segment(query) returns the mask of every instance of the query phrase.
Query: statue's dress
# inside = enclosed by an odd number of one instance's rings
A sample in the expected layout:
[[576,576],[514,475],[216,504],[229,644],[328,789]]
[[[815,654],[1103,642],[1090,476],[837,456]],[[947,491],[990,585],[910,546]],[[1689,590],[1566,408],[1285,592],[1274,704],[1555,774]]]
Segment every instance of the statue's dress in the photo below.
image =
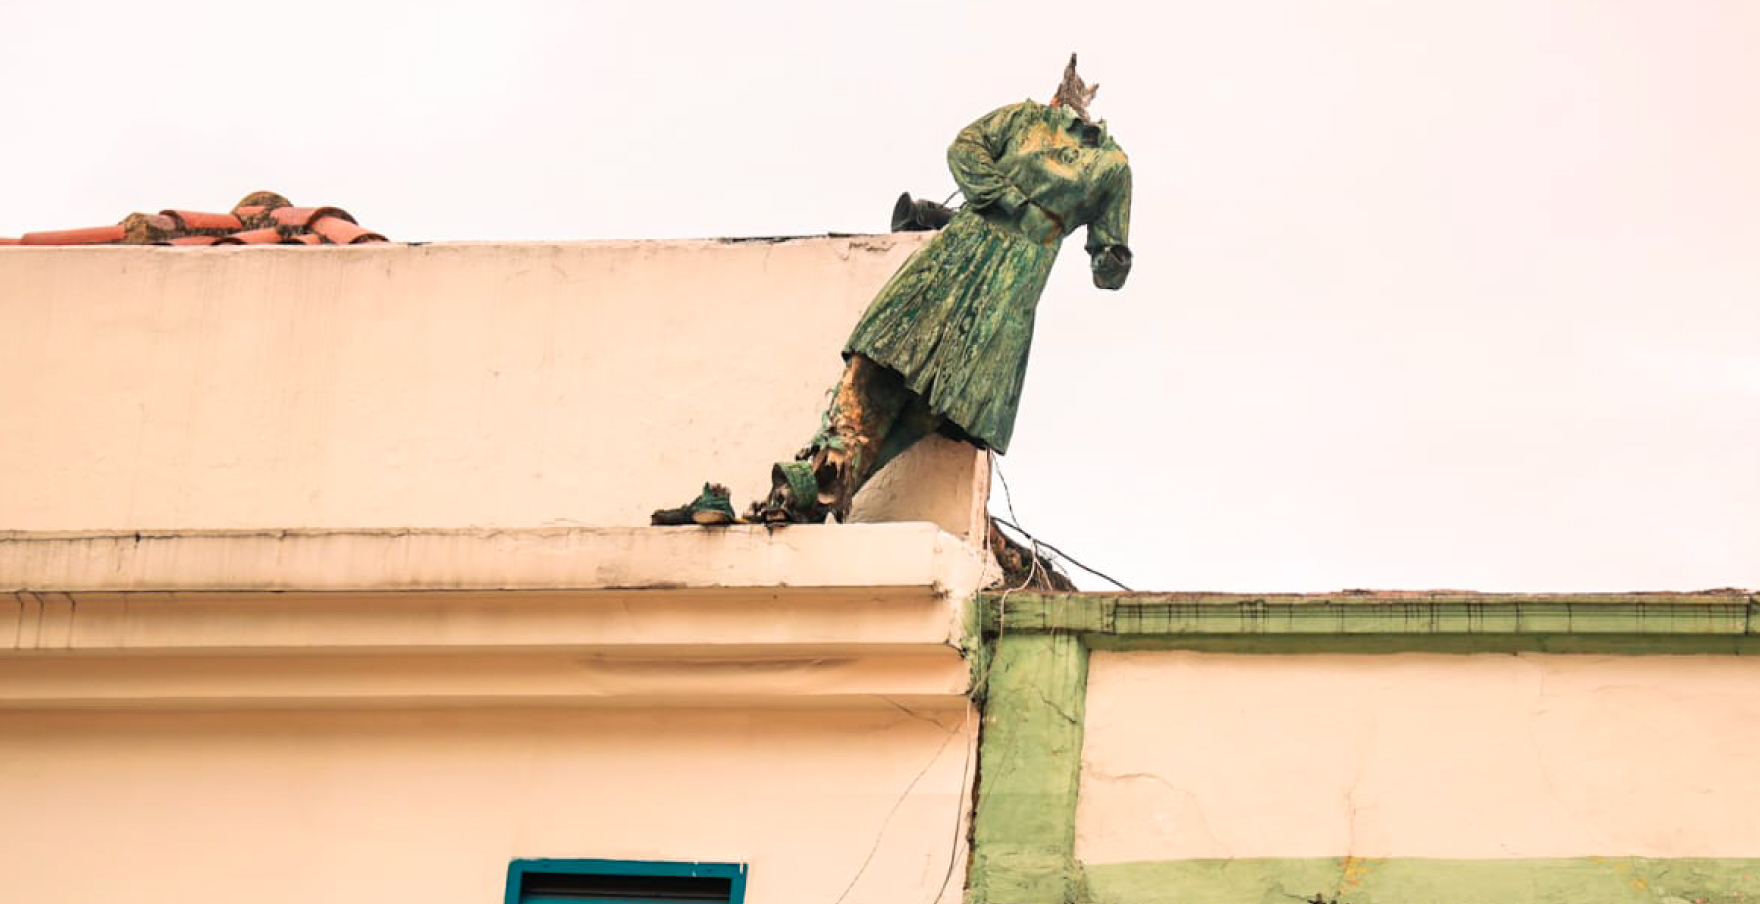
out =
[[910,389],[978,445],[1007,451],[1025,377],[1036,307],[1064,236],[1085,224],[1096,286],[1119,289],[1129,272],[1128,229],[1132,180],[1126,156],[1101,126],[1088,125],[1067,108],[1028,101],[998,109],[962,130],[948,151],[949,167],[967,202],[947,227],[916,252],[885,285],[853,331],[845,350],[862,354],[901,373]]

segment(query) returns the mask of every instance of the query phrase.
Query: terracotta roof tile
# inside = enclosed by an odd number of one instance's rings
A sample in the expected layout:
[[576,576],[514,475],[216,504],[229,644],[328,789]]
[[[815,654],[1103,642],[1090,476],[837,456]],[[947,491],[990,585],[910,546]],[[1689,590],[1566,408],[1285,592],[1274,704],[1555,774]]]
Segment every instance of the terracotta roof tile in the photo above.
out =
[[325,217],[338,217],[350,223],[357,222],[347,211],[334,207],[282,207],[270,211],[271,218],[278,224],[285,227],[307,227],[315,220]]
[[160,213],[174,219],[180,231],[192,235],[217,235],[239,231],[245,227],[239,216],[232,213],[210,213],[174,210],[165,210]]
[[0,238],[0,246],[32,245],[149,244],[173,247],[244,244],[285,244],[298,245],[357,244],[388,241],[384,236],[359,226],[352,215],[338,207],[294,207],[286,197],[263,190],[246,195],[228,214],[170,209],[155,214],[133,213],[114,226],[28,233],[19,238]]
[[272,227],[267,227],[234,233],[220,237],[217,244],[279,244],[283,242],[283,237],[281,231]]
[[274,222],[270,215],[271,208],[260,205],[241,205],[233,208],[233,214],[240,219],[243,228],[261,228],[267,226],[273,226]]
[[125,239],[126,231],[121,223],[117,225],[67,230],[27,233],[21,237],[21,245],[74,245],[119,243]]
[[351,221],[332,216],[319,217],[309,225],[312,231],[335,244],[355,244],[376,241],[381,242],[386,241],[383,236],[369,231]]
[[134,213],[125,218],[122,222],[125,232],[124,242],[130,244],[149,244],[167,241],[179,235],[177,221],[168,216],[153,214]]

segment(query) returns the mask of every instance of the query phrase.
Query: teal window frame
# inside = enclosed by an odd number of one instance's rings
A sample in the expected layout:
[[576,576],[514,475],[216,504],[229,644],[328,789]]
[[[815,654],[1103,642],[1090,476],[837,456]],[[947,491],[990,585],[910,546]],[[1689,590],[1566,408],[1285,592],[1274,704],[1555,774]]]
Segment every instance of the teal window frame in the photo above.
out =
[[631,904],[630,900],[598,901],[590,899],[522,896],[523,879],[528,873],[627,876],[703,877],[728,879],[730,884],[728,904],[744,904],[747,867],[745,863],[724,863],[582,859],[516,859],[509,863],[504,904]]

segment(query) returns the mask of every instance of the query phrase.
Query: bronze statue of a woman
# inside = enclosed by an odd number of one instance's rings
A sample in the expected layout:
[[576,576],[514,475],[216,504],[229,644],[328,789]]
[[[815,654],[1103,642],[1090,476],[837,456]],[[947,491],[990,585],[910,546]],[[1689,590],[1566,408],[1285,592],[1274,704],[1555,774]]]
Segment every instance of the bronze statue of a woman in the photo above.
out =
[[[966,203],[941,232],[914,253],[878,293],[842,350],[847,365],[817,434],[793,459],[773,466],[771,493],[751,507],[751,519],[768,523],[823,521],[828,515],[843,520],[857,491],[880,468],[922,438],[937,432],[1002,454],[1008,447],[1025,377],[1036,307],[1064,237],[1085,224],[1094,285],[1108,290],[1121,288],[1131,268],[1128,234],[1132,180],[1127,158],[1102,122],[1091,121],[1087,107],[1099,86],[1088,87],[1076,73],[1074,54],[1049,106],[1029,100],[993,111],[962,130],[948,150],[948,165]],[[724,488],[709,484],[695,503],[653,513],[654,524],[725,523],[736,519]]]

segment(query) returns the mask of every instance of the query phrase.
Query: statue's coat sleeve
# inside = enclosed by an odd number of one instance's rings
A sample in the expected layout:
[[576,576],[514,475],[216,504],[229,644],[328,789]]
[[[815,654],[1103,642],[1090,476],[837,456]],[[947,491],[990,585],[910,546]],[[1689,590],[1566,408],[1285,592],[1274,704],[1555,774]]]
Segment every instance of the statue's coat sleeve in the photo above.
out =
[[1090,255],[1094,284],[1101,289],[1118,289],[1122,287],[1131,269],[1132,257],[1128,244],[1132,183],[1131,172],[1127,163],[1114,175],[1104,197],[1097,216],[1089,225],[1085,247]]
[[1009,137],[1026,105],[1014,104],[993,111],[960,131],[947,153],[948,165],[955,181],[968,203],[979,209],[995,207],[1012,216],[1027,203],[1027,197],[999,168],[997,162],[1005,152]]

